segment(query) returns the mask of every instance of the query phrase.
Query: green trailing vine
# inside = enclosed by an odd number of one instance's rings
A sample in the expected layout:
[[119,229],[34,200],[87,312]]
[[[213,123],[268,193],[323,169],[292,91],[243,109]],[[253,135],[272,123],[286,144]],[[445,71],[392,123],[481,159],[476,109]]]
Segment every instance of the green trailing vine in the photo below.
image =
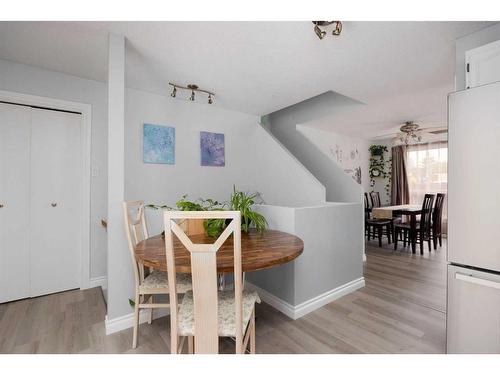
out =
[[386,194],[386,201],[388,202],[390,195],[391,184],[392,168],[392,158],[390,157],[386,158],[386,154],[389,152],[387,146],[383,145],[372,145],[369,147],[370,157],[369,169],[370,183],[370,187],[373,193],[376,179],[382,179],[386,182],[384,187]]

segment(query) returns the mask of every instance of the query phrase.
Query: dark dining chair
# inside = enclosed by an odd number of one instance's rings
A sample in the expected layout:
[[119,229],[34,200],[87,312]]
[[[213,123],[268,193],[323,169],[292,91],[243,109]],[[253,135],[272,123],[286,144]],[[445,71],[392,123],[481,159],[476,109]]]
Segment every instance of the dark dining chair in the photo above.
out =
[[398,239],[398,234],[403,233],[404,242],[404,246],[406,246],[406,238],[409,238],[409,242],[410,246],[412,237],[420,246],[420,250],[423,254],[423,243],[427,241],[429,250],[431,252],[431,235],[433,204],[435,196],[432,194],[425,194],[422,206],[421,218],[416,224],[416,233],[410,233],[411,225],[410,223],[398,223],[394,225],[394,243],[395,249],[397,249]]
[[380,196],[379,192],[372,192],[374,191],[370,192],[371,204],[372,202],[372,207],[381,207],[381,203]]
[[435,251],[439,240],[439,247],[442,247],[442,217],[445,194],[441,193],[437,193],[436,200],[432,214],[432,223],[431,234],[434,247]]
[[364,194],[364,202],[365,222],[365,235],[367,235],[369,241],[369,225],[366,225],[366,219],[370,219],[371,217],[371,208],[369,202],[369,195],[366,191]]
[[375,238],[375,234],[377,234],[379,245],[379,247],[382,247],[382,239],[384,232],[387,236],[389,245],[391,242],[391,237],[393,228],[393,223],[392,219],[372,219],[370,216],[370,209],[368,206],[368,202],[367,195],[365,195],[365,229],[369,241],[371,238],[371,230],[373,227],[373,238]]

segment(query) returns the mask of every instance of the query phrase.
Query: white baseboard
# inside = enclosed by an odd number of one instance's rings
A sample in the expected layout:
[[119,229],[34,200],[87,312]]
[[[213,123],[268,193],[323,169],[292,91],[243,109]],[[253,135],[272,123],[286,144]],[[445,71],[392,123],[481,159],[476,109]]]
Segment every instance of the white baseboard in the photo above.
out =
[[251,290],[256,290],[259,294],[260,298],[265,302],[294,320],[306,315],[311,312],[339,298],[365,286],[365,282],[364,277],[361,277],[317,296],[309,300],[294,306],[278,297],[259,287],[248,282],[244,283],[246,287]]
[[[133,327],[134,323],[134,313],[129,314],[112,319],[108,319],[106,315],[105,323],[106,335],[107,335],[127,329]],[[169,309],[167,308],[153,309],[153,319],[157,319],[169,315]],[[141,324],[147,322],[149,317],[149,309],[141,309],[139,315],[139,323]]]
[[103,289],[107,289],[107,276],[99,276],[101,277],[96,277],[90,278],[89,284],[89,288],[99,287],[99,286]]

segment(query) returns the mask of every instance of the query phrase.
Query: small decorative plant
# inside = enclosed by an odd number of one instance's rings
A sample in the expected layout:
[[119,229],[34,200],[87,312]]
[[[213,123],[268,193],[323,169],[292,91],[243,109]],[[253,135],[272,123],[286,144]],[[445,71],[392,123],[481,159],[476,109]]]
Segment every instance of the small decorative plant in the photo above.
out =
[[[176,202],[176,208],[181,211],[218,211],[229,210],[241,212],[241,230],[248,234],[249,229],[253,227],[260,233],[264,231],[268,224],[264,216],[253,210],[252,208],[255,203],[256,198],[260,198],[259,193],[249,194],[241,191],[237,191],[233,184],[233,190],[229,202],[219,202],[213,199],[199,199],[195,201],[191,201],[187,199],[187,195],[183,195],[181,199]],[[228,224],[225,219],[206,219],[203,224],[206,234],[211,237],[216,237],[222,233]],[[156,205],[150,204],[145,206],[154,209],[165,209],[172,210],[171,207],[164,205]]]

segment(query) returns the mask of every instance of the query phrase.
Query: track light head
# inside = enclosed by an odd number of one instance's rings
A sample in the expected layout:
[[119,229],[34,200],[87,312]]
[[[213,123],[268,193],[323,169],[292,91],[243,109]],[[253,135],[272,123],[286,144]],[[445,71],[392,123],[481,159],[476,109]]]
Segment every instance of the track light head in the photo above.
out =
[[189,100],[192,101],[196,100],[195,99],[195,94],[194,90],[192,90]]
[[171,97],[175,98],[176,97],[177,89],[175,85],[171,94]]
[[213,104],[213,102],[211,94],[209,94],[208,99],[208,104]]

